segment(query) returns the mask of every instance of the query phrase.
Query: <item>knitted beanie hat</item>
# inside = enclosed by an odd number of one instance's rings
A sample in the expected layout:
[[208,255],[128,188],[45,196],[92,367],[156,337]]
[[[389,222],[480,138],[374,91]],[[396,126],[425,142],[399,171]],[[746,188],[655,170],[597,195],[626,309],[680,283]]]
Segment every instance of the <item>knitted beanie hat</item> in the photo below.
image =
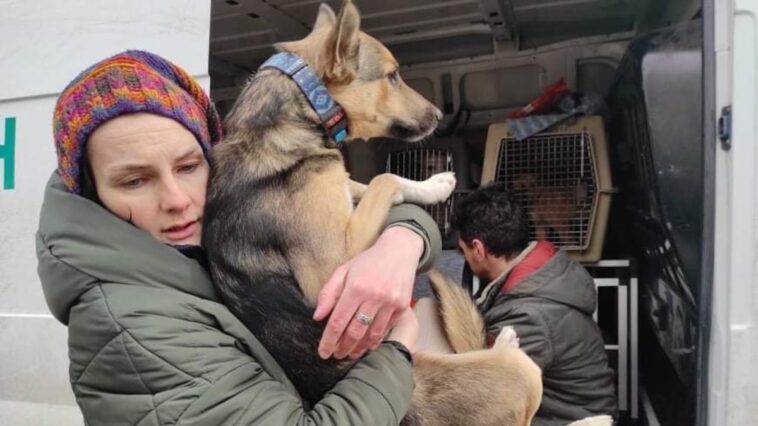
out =
[[86,152],[86,142],[98,126],[120,115],[139,112],[149,112],[173,119],[188,129],[196,138],[205,152],[221,140],[222,132],[220,119],[212,103],[197,82],[182,69],[170,62],[150,52],[129,50],[106,59],[86,69],[65,88],[59,97],[54,111],[53,128],[58,160],[58,171],[64,183],[71,192],[81,194],[82,190],[80,165]]

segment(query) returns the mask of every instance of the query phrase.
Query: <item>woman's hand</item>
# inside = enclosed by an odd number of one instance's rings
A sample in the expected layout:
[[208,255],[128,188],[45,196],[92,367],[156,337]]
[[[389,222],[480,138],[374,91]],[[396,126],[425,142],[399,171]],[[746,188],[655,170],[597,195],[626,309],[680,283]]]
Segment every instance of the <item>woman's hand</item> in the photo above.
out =
[[319,321],[331,314],[319,346],[319,355],[325,359],[333,356],[339,359],[346,357],[357,358],[379,345],[389,329],[409,307],[416,270],[424,247],[423,239],[412,230],[396,225],[384,231],[374,245],[335,270],[320,293],[314,319]]

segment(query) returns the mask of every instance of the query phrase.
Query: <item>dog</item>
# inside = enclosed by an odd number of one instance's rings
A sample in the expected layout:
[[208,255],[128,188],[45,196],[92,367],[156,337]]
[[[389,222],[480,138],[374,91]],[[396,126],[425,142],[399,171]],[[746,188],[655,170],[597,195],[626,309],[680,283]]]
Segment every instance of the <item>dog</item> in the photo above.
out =
[[583,203],[587,198],[587,188],[585,183],[579,182],[573,185],[565,186],[549,186],[541,185],[535,175],[530,173],[518,174],[513,180],[512,186],[516,193],[521,194],[525,203],[525,207],[531,220],[535,239],[541,240],[551,239],[561,246],[573,246],[581,243],[575,221],[580,218]]
[[[448,197],[456,184],[452,173],[437,174],[419,183],[388,174],[378,175],[367,186],[350,181],[340,153],[310,102],[292,79],[278,70],[262,69],[251,78],[225,120],[226,140],[212,150],[210,177],[203,232],[212,278],[227,306],[266,346],[306,401],[313,405],[358,361],[319,358],[317,348],[326,323],[312,320],[317,294],[334,269],[375,242],[391,206],[399,202],[436,203]],[[435,273],[432,280],[439,297],[444,330],[454,354],[416,353],[413,358],[415,387],[410,410],[402,422],[407,425],[528,425],[541,402],[542,387],[540,370],[518,346],[512,329],[504,329],[492,349],[485,349],[484,322],[467,293]],[[438,109],[401,81],[397,62],[385,46],[359,29],[360,17],[354,5],[347,0],[337,16],[326,4],[321,6],[312,32],[302,40],[278,44],[276,49],[302,57],[345,112],[350,137],[365,139],[382,136],[417,142],[432,133],[442,115]]]

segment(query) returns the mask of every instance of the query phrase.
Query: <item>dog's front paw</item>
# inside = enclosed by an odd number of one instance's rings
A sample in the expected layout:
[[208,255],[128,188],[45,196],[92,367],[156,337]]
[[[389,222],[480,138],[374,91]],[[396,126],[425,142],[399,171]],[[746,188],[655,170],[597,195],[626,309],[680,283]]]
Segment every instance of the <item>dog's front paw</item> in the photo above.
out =
[[600,415],[598,416],[588,417],[568,424],[567,426],[613,426],[613,418],[609,415]]
[[456,180],[453,172],[445,172],[434,175],[425,181],[417,182],[410,182],[402,188],[403,198],[406,201],[426,205],[434,205],[447,199],[455,188]]
[[519,338],[515,330],[512,326],[505,326],[501,331],[496,339],[495,345],[501,344],[505,344],[511,346],[518,349],[520,345]]
[[436,199],[431,203],[436,203],[441,202],[449,198],[456,186],[455,172],[442,172],[444,173],[439,173],[432,176],[424,182],[430,186],[430,196]]

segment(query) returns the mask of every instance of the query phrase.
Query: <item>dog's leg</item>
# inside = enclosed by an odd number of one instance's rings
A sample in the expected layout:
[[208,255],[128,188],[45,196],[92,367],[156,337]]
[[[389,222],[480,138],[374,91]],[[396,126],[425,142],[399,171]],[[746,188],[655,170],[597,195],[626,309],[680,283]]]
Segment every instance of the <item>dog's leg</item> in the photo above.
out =
[[352,258],[357,254],[366,249],[376,240],[384,223],[395,196],[399,191],[399,178],[391,174],[382,174],[373,178],[369,185],[362,189],[360,184],[350,181],[349,188],[352,194],[354,189],[360,193],[360,201],[350,217],[347,229],[347,250],[348,258]]
[[362,199],[368,187],[367,185],[354,181],[350,179],[348,182],[348,188],[351,198],[354,202],[358,202],[361,198]]
[[548,228],[546,224],[541,221],[541,218],[536,218],[533,222],[535,225],[535,240],[548,240]]
[[501,331],[495,341],[494,345],[499,345],[503,344],[515,348],[520,348],[520,341],[517,334],[512,326],[505,326]]
[[410,202],[425,205],[432,205],[446,200],[454,190],[456,182],[455,176],[453,172],[442,172],[434,175],[424,181],[416,181],[403,178],[397,177],[400,186],[400,190],[395,196],[393,203],[398,204],[404,202]]
[[555,230],[557,237],[558,242],[563,245],[571,245],[575,244],[572,233],[570,227],[570,222],[568,218],[560,217],[554,218],[553,225],[552,225]]
[[452,192],[455,186],[455,178],[453,172],[445,172],[433,176],[425,181],[419,182],[406,179],[387,173],[374,177],[368,186],[349,180],[348,187],[351,194],[361,199],[351,217],[347,229],[347,253],[350,258],[369,247],[378,236],[381,227],[385,222],[390,206],[406,201],[424,204],[433,204],[445,200]]

